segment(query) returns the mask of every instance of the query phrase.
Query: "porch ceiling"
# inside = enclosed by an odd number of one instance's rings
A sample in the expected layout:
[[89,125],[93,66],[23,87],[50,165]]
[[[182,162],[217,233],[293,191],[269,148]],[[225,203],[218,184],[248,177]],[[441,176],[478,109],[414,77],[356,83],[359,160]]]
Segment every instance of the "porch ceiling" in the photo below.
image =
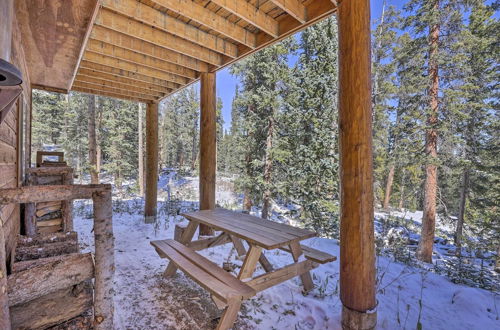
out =
[[[91,18],[88,31],[82,41],[80,55],[75,66],[75,74],[65,81],[67,89],[143,102],[154,102],[198,80],[201,72],[213,72],[225,66],[312,24],[332,14],[336,9],[333,0],[141,0],[99,0],[93,15],[93,8],[86,8],[86,14]],[[50,77],[46,76],[45,84],[35,79],[36,84],[50,86]],[[81,1],[71,1],[82,6]]]

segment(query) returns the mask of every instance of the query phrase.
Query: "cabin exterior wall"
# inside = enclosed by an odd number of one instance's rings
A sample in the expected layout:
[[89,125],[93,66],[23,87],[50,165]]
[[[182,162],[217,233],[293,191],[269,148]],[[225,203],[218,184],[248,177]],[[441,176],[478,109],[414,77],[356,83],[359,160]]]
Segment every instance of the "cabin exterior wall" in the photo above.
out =
[[[0,125],[0,188],[7,188],[20,187],[23,182],[25,168],[30,164],[31,140],[31,89],[24,51],[22,45],[21,35],[17,20],[14,13],[12,31],[12,42],[10,60],[22,73],[23,79],[22,87],[23,91],[3,122]],[[20,232],[20,222],[21,213],[20,206],[15,204],[8,204],[0,210],[0,218],[3,224],[6,246],[7,265],[10,264],[15,248],[17,236]]]

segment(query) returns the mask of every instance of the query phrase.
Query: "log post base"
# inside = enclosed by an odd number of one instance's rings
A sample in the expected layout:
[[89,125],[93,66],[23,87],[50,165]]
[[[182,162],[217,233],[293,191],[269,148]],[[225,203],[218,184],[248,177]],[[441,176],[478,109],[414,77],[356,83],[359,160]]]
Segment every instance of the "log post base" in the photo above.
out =
[[144,216],[144,222],[147,224],[151,224],[156,222],[157,220],[157,216],[153,216],[155,215],[151,216]]
[[376,309],[366,312],[362,312],[356,311],[345,306],[342,306],[342,326],[343,330],[370,330],[375,329],[377,322],[377,314]]

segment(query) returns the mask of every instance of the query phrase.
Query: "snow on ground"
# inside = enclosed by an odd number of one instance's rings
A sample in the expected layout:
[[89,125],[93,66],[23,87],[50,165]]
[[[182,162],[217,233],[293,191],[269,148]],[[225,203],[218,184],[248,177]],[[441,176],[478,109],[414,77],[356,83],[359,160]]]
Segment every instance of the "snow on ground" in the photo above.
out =
[[[174,278],[166,279],[161,276],[168,262],[159,257],[149,242],[156,239],[172,238],[175,223],[182,221],[181,217],[160,216],[158,224],[145,224],[141,215],[142,200],[131,200],[115,201],[113,224],[115,239],[115,325],[116,329],[208,329],[213,327],[216,318],[220,313],[205,291],[179,271]],[[489,291],[454,284],[444,277],[424,270],[393,262],[380,256],[377,261],[378,298],[378,329],[414,329],[420,321],[423,329],[500,329],[500,297]],[[319,266],[313,273],[315,289],[306,296],[302,295],[300,280],[296,278],[266,290],[244,303],[235,329],[340,329],[341,303],[339,299],[339,261]],[[77,202],[75,206],[75,227],[79,234],[80,246],[87,251],[93,251],[93,240],[91,212],[91,205],[85,202]],[[218,264],[228,260],[240,267],[242,262],[236,258],[236,252],[228,244],[206,250],[201,253]],[[339,256],[339,247],[337,241],[320,238],[311,238],[306,244]],[[282,251],[267,251],[266,255],[274,265],[279,267],[292,261],[290,255]]]

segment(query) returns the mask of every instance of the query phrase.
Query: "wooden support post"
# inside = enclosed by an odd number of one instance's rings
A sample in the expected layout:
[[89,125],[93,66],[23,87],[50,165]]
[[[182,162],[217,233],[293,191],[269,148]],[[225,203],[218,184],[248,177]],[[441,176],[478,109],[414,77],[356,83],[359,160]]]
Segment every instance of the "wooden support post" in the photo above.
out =
[[[201,96],[200,101],[201,113],[200,136],[200,157],[199,176],[200,210],[215,209],[216,161],[216,74],[213,72],[203,72],[200,77],[201,87]],[[200,235],[213,235],[213,230],[209,227],[204,225],[200,225]]]
[[158,103],[147,103],[146,120],[146,171],[145,204],[145,209],[144,214],[146,223],[151,223],[155,222],[157,213],[157,192],[158,170]]
[[101,192],[97,192],[92,195],[94,214],[95,259],[95,282],[94,305],[94,311],[95,329],[100,330],[113,329],[113,322],[114,308],[113,299],[114,293],[113,280],[115,267],[114,260],[114,240],[112,222],[112,198],[111,189]]
[[351,0],[340,2],[338,6],[339,48],[339,125],[341,200],[340,259],[340,295],[343,306],[342,315],[342,324],[344,329],[373,329],[376,325],[375,264],[373,209],[372,138],[370,37],[370,0]]

